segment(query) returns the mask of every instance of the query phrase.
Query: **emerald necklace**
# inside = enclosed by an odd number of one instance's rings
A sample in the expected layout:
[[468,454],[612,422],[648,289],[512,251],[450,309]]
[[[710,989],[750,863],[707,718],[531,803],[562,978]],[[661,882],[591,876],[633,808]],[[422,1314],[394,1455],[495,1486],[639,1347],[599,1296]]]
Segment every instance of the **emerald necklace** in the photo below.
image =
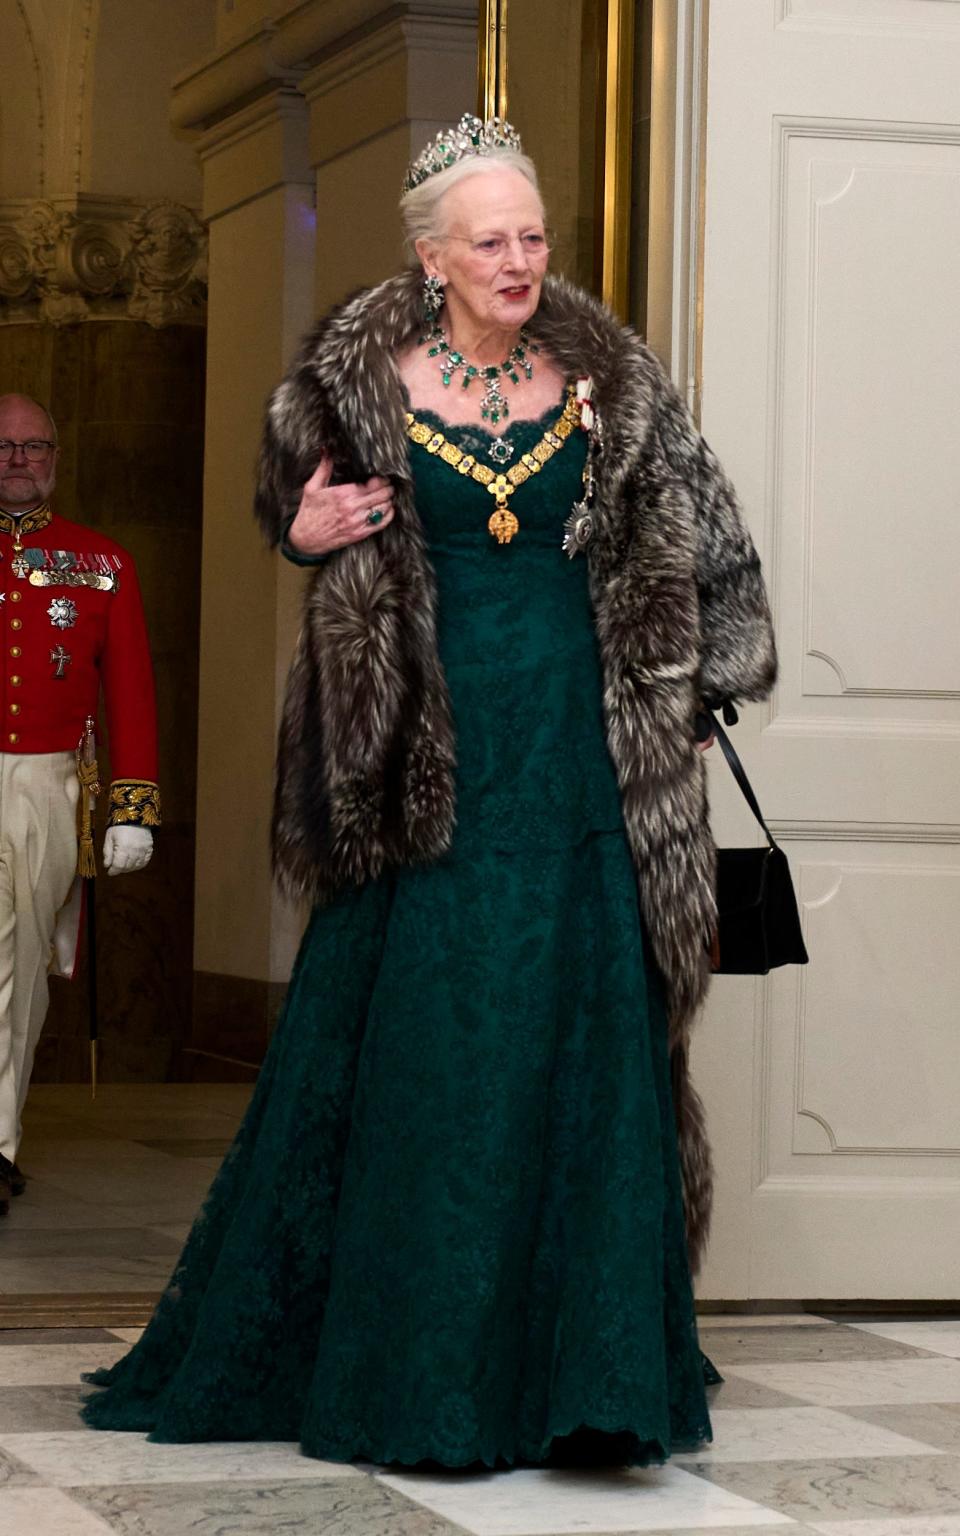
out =
[[455,375],[461,371],[463,375],[462,388],[467,389],[477,377],[485,383],[485,389],[480,401],[482,419],[489,420],[494,426],[509,416],[509,404],[502,390],[502,379],[506,378],[519,385],[521,370],[528,380],[532,379],[533,367],[531,356],[539,353],[539,347],[529,339],[525,328],[521,330],[518,342],[501,364],[484,367],[479,367],[468,362],[463,354],[451,348],[441,328],[437,324],[425,338],[430,344],[427,354],[429,358],[439,357],[443,386],[449,388]]

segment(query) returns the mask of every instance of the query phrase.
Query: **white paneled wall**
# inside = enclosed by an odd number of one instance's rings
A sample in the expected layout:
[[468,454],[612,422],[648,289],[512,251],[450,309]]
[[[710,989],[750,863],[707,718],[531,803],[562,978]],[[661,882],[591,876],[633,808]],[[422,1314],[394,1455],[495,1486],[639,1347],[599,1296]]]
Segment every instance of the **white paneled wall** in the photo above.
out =
[[[960,281],[960,2],[936,0],[710,0],[702,424],[743,493],[775,601],[783,673],[771,705],[749,711],[739,735],[763,804],[791,859],[801,896],[812,964],[757,983],[720,979],[699,1039],[696,1064],[713,1118],[720,1187],[714,1245],[701,1291],[713,1297],[956,1297],[960,1292],[960,393]],[[748,841],[749,827],[720,763],[710,765],[720,841]]]

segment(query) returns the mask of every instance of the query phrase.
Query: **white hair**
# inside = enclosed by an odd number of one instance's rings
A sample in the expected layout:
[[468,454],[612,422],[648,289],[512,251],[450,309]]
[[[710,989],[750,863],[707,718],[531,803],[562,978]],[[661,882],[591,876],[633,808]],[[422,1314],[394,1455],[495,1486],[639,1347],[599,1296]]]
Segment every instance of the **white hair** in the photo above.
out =
[[399,201],[407,254],[413,265],[420,263],[414,247],[418,239],[442,239],[446,233],[446,223],[442,211],[442,205],[447,193],[457,184],[469,177],[504,169],[516,170],[525,177],[535,191],[543,214],[544,206],[534,163],[527,155],[504,146],[484,155],[467,155],[449,167],[428,177],[416,187],[404,193]]

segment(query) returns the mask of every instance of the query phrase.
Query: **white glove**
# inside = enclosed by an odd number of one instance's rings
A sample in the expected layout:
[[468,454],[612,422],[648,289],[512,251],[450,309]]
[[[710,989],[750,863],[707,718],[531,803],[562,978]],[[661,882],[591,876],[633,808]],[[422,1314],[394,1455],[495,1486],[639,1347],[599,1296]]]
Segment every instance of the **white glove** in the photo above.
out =
[[118,825],[109,827],[106,832],[103,847],[103,866],[111,876],[122,873],[135,872],[145,867],[151,858],[153,850],[153,834],[149,829],[134,825]]

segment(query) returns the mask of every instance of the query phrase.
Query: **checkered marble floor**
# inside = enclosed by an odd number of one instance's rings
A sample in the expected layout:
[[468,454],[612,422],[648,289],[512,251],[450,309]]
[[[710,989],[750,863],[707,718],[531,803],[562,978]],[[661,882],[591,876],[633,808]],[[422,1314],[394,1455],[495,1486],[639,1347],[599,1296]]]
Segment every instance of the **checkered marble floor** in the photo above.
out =
[[277,1532],[332,1536],[536,1536],[738,1532],[833,1536],[960,1536],[960,1319],[832,1319],[804,1314],[796,1317],[706,1317],[701,1342],[726,1379],[713,1393],[714,1446],[707,1452],[676,1458],[664,1469],[421,1473],[321,1463],[304,1458],[292,1444],[150,1445],[141,1435],[93,1433],[79,1422],[80,1372],[119,1359],[138,1329],[0,1331],[0,1531],[5,1536],[240,1536]]

